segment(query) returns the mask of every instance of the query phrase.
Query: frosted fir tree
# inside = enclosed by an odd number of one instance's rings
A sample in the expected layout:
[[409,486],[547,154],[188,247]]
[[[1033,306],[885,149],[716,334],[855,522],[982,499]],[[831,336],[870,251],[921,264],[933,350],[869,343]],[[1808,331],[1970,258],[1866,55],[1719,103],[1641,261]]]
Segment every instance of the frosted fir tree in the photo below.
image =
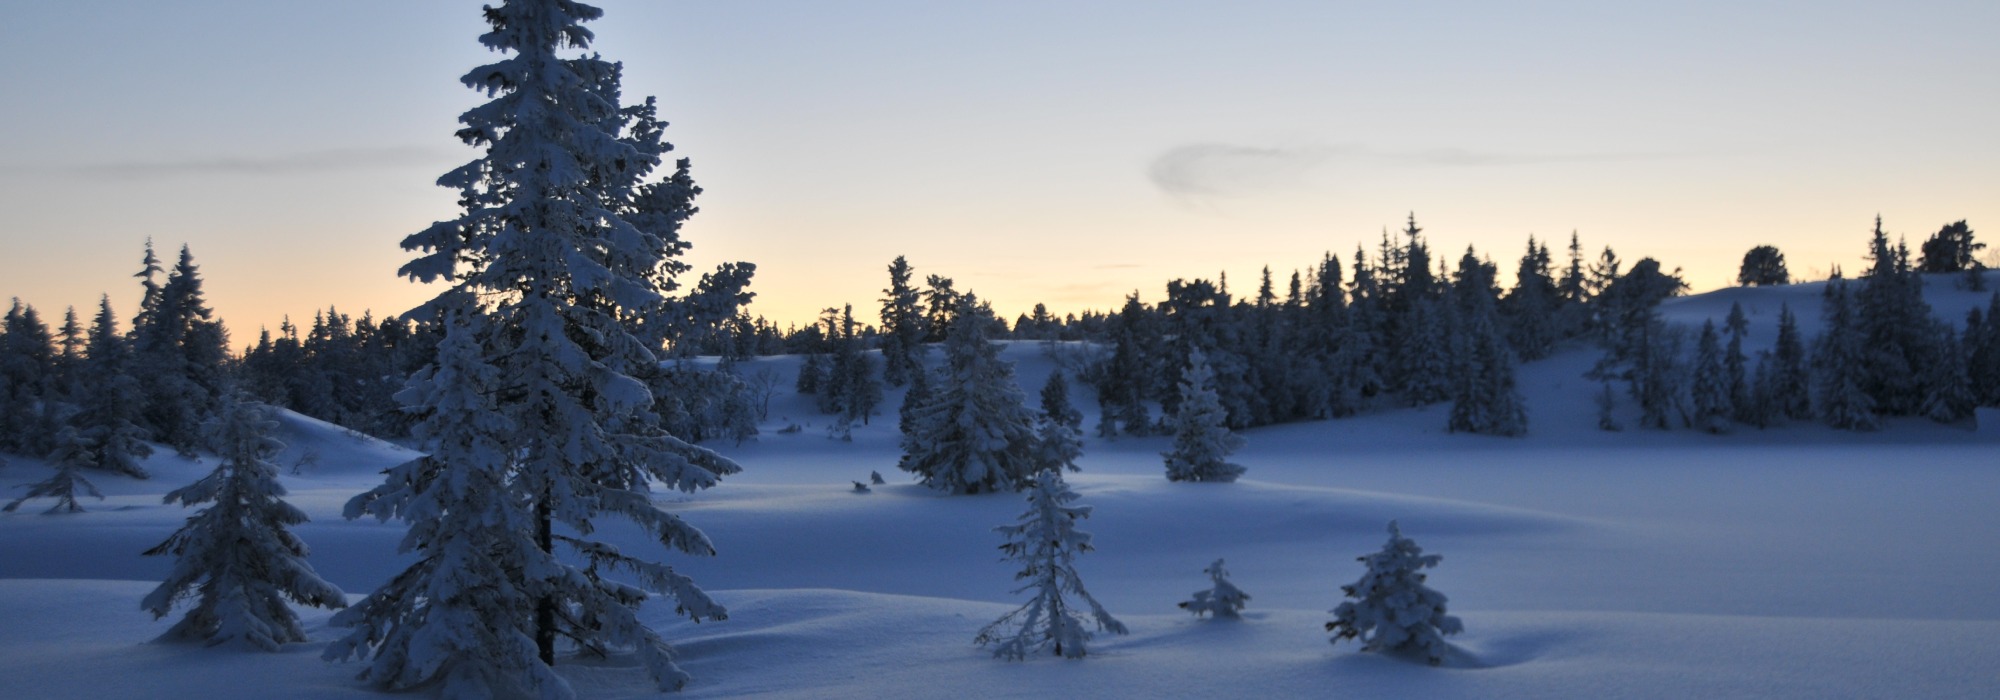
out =
[[1753,379],[1744,347],[1748,331],[1748,320],[1740,303],[1733,303],[1724,327],[1728,336],[1723,361],[1734,420],[1748,424],[1756,424],[1761,420],[1759,407],[1755,404]]
[[1845,282],[1836,280],[1828,283],[1824,308],[1825,329],[1816,342],[1813,361],[1815,413],[1823,423],[1842,430],[1869,431],[1880,429],[1880,420],[1875,414],[1875,402],[1865,390],[1866,368],[1863,362],[1863,339],[1855,316],[1852,299]]
[[1449,431],[1520,437],[1528,431],[1525,404],[1516,387],[1516,366],[1515,357],[1504,335],[1496,328],[1498,320],[1491,300],[1476,290],[1457,295],[1462,297],[1480,294],[1479,298],[1461,299],[1467,308],[1458,313],[1457,332],[1453,334],[1454,359],[1451,380],[1451,405],[1447,425]]
[[79,413],[71,419],[89,442],[97,468],[143,479],[149,476],[139,461],[152,455],[153,448],[146,440],[147,432],[137,424],[141,395],[141,385],[130,373],[130,349],[117,327],[116,318],[105,296],[87,336],[85,357],[80,372],[89,389],[80,399]]
[[1426,555],[1414,541],[1402,535],[1395,520],[1388,525],[1389,539],[1381,551],[1358,558],[1368,569],[1357,582],[1340,587],[1346,597],[1356,600],[1343,602],[1332,611],[1336,619],[1326,624],[1326,631],[1333,632],[1332,643],[1350,639],[1358,641],[1366,652],[1389,651],[1421,654],[1433,665],[1441,664],[1450,645],[1442,637],[1463,632],[1460,619],[1446,614],[1446,596],[1424,585],[1427,577],[1423,570],[1436,567],[1441,561],[1441,555]]
[[1939,423],[1952,423],[1973,415],[1975,401],[1968,376],[1965,348],[1956,331],[1948,323],[1936,322],[1934,332],[1936,336],[1929,347],[1930,351],[1924,362],[1921,374],[1924,398],[1920,407],[1922,414]]
[[1212,373],[1202,352],[1197,348],[1191,352],[1179,386],[1180,400],[1172,421],[1174,438],[1172,450],[1163,454],[1168,479],[1172,481],[1233,482],[1246,471],[1244,467],[1227,461],[1227,456],[1243,445],[1243,439],[1227,428],[1226,414],[1215,392]]
[[1081,413],[1072,406],[1068,398],[1067,382],[1061,371],[1053,372],[1041,392],[1041,413],[1038,420],[1039,446],[1042,467],[1079,471],[1076,460],[1082,454]]
[[320,578],[306,559],[308,548],[288,528],[308,521],[304,513],[283,500],[286,490],[277,482],[278,466],[272,461],[285,446],[271,435],[276,429],[275,409],[252,401],[240,393],[226,397],[218,413],[205,425],[210,446],[220,462],[213,472],[194,483],[166,494],[164,502],[193,506],[207,504],[170,538],[144,554],[175,556],[173,567],[162,583],[142,600],[141,607],[160,619],[168,616],[179,601],[193,597],[195,605],[160,638],[202,641],[209,645],[234,644],[275,652],[282,644],[307,641],[306,634],[286,601],[314,607],[338,608],[346,606],[343,591]]
[[881,352],[884,367],[883,380],[891,386],[902,386],[923,371],[923,359],[929,349],[923,343],[926,332],[919,293],[911,284],[913,271],[904,256],[898,255],[889,266],[890,288],[883,290],[881,313]]
[[994,528],[1008,540],[1001,547],[1005,560],[1018,562],[1023,566],[1014,579],[1027,582],[1014,593],[1031,593],[1028,603],[983,628],[975,638],[977,646],[993,646],[995,657],[1019,661],[1046,649],[1063,658],[1083,658],[1087,653],[1087,641],[1093,637],[1091,627],[1123,636],[1128,629],[1113,617],[1086,591],[1073,563],[1078,555],[1092,550],[1090,534],[1076,529],[1076,523],[1092,514],[1090,506],[1072,505],[1079,497],[1065,485],[1060,470],[1048,469],[1035,474],[1028,496],[1029,507],[1016,524]]
[[972,294],[963,295],[944,344],[945,366],[930,390],[930,398],[912,412],[902,439],[903,455],[898,467],[919,476],[924,485],[953,494],[968,494],[1025,488],[1040,467],[1040,443],[1034,416],[1014,378],[1012,364],[998,359],[999,346],[986,340],[987,317]]
[[1224,568],[1224,559],[1219,559],[1202,572],[1210,577],[1212,585],[1209,589],[1195,592],[1190,600],[1181,602],[1178,606],[1200,617],[1211,613],[1218,618],[1237,618],[1251,597],[1228,580],[1228,573]]
[[[350,501],[346,514],[403,519],[412,527],[404,543],[418,561],[336,622],[356,630],[327,651],[330,658],[373,658],[366,679],[392,691],[441,680],[449,697],[527,694],[554,699],[574,694],[553,668],[560,652],[632,652],[662,691],[682,688],[688,680],[665,641],[642,622],[637,608],[658,593],[671,599],[676,613],[698,620],[725,618],[726,611],[675,570],[591,538],[604,518],[620,519],[671,550],[704,557],[716,551],[704,533],[655,504],[655,487],[689,492],[710,487],[741,468],[723,457],[668,434],[652,419],[654,397],[634,375],[658,360],[640,320],[666,306],[682,245],[677,237],[690,187],[684,168],[665,180],[649,181],[669,149],[651,105],[621,106],[618,66],[586,52],[595,36],[581,25],[602,15],[598,8],[569,0],[511,0],[483,12],[491,29],[480,41],[505,57],[469,72],[462,81],[494,99],[461,115],[460,139],[486,153],[438,180],[459,190],[464,212],[404,239],[404,248],[419,253],[400,273],[422,282],[446,281],[452,290],[425,308],[464,316],[457,348],[440,353],[406,390],[407,406],[427,416],[431,457],[391,471],[383,485]],[[451,388],[440,375],[482,376],[476,387]]]
[[1729,374],[1722,353],[1717,332],[1712,321],[1705,321],[1697,341],[1695,358],[1692,368],[1692,406],[1690,421],[1694,427],[1712,433],[1728,433],[1736,409],[1731,395]]
[[1776,363],[1773,368],[1770,393],[1771,411],[1789,420],[1808,420],[1814,417],[1810,396],[1812,380],[1807,358],[1806,346],[1797,327],[1796,317],[1786,305],[1781,305],[1778,330],[1770,360]]
[[77,490],[101,500],[103,496],[89,480],[81,474],[81,470],[97,467],[96,455],[89,442],[75,427],[65,427],[54,437],[55,447],[47,459],[57,468],[50,478],[38,483],[23,485],[30,490],[21,497],[0,508],[6,512],[14,512],[27,501],[38,498],[50,498],[56,501],[46,513],[52,514],[85,512],[77,500]]

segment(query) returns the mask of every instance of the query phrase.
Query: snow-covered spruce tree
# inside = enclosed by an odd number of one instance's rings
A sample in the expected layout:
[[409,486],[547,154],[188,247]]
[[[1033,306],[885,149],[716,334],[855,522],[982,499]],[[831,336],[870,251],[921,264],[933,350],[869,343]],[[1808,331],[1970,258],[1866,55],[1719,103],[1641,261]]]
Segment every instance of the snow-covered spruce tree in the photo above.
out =
[[1208,589],[1195,592],[1190,600],[1181,602],[1177,605],[1199,617],[1212,613],[1218,618],[1237,618],[1251,597],[1228,580],[1228,573],[1224,568],[1224,559],[1219,559],[1202,572],[1210,577],[1213,585]]
[[1422,570],[1436,567],[1441,561],[1441,555],[1424,555],[1414,541],[1401,535],[1397,522],[1391,521],[1388,527],[1389,539],[1381,551],[1357,558],[1367,566],[1367,571],[1357,582],[1340,587],[1345,596],[1356,600],[1343,602],[1332,611],[1336,619],[1326,624],[1327,631],[1334,632],[1331,641],[1336,644],[1345,639],[1357,640],[1365,651],[1405,651],[1423,654],[1432,665],[1441,664],[1449,647],[1443,636],[1463,632],[1459,618],[1446,614],[1446,596],[1424,585],[1427,576]]
[[1205,357],[1198,347],[1190,352],[1179,387],[1180,400],[1172,417],[1173,448],[1164,454],[1167,477],[1170,481],[1233,482],[1245,472],[1245,467],[1227,461],[1228,455],[1242,446],[1244,440],[1226,427],[1226,416],[1215,391],[1213,377]]
[[[635,329],[643,315],[661,307],[672,278],[676,217],[646,217],[650,190],[678,183],[646,183],[668,149],[657,123],[618,103],[618,67],[586,51],[594,35],[580,25],[603,12],[572,0],[513,0],[485,10],[487,48],[512,55],[468,73],[463,82],[495,98],[461,115],[460,138],[486,154],[439,179],[460,191],[465,213],[406,238],[403,247],[421,253],[400,272],[418,281],[448,280],[455,290],[429,305],[462,314],[458,336],[405,390],[406,405],[424,414],[432,456],[392,471],[383,485],[350,501],[346,514],[402,518],[412,526],[404,544],[418,562],[335,622],[356,630],[327,651],[329,658],[374,657],[365,677],[379,687],[398,690],[442,679],[447,697],[527,694],[568,698],[573,692],[553,670],[561,640],[587,654],[632,649],[661,689],[677,689],[688,681],[665,641],[641,622],[636,608],[656,591],[674,599],[677,612],[698,620],[722,618],[726,612],[671,567],[631,556],[589,537],[605,515],[630,521],[655,541],[688,554],[710,555],[715,548],[699,530],[654,505],[652,485],[689,492],[709,487],[740,468],[718,455],[664,433],[648,417],[654,398],[632,374],[657,358]],[[475,386],[457,386],[444,377],[483,375]],[[615,571],[636,579],[637,586],[605,578]]]
[[107,297],[101,298],[99,311],[87,336],[85,357],[80,372],[88,389],[81,398],[79,411],[71,420],[90,444],[96,467],[136,478],[147,478],[148,474],[138,461],[152,455],[152,446],[145,441],[148,433],[136,424],[142,394],[140,384],[129,372],[130,354],[126,340],[120,333]]
[[1977,307],[1970,311],[1963,343],[1966,347],[1968,379],[1976,405],[2000,407],[2000,292],[1994,292],[1983,315]]
[[1817,341],[1813,360],[1815,413],[1822,422],[1842,430],[1871,431],[1880,428],[1874,401],[1864,388],[1863,339],[1846,281],[1834,280],[1827,283],[1824,307],[1824,331]]
[[1771,398],[1774,413],[1791,420],[1808,420],[1814,417],[1810,396],[1811,376],[1808,364],[1806,346],[1797,327],[1796,317],[1786,304],[1781,306],[1777,336],[1770,360],[1777,362],[1772,371]]
[[1083,417],[1069,402],[1066,377],[1059,370],[1052,373],[1040,393],[1041,411],[1038,421],[1039,446],[1041,468],[1079,470],[1075,460],[1082,454],[1081,422]]
[[189,248],[183,245],[177,262],[159,291],[157,303],[142,312],[142,317],[135,320],[132,336],[134,376],[140,381],[145,404],[140,423],[157,439],[184,455],[192,455],[203,441],[202,427],[213,413],[222,394],[227,360],[227,332],[203,299],[202,282]]
[[307,641],[304,631],[286,601],[317,607],[345,607],[344,592],[320,578],[307,561],[307,546],[287,529],[308,520],[304,513],[281,499],[287,491],[277,482],[278,467],[272,461],[285,445],[271,436],[277,427],[274,409],[239,393],[226,396],[216,415],[204,426],[219,463],[211,473],[192,484],[166,494],[164,502],[192,506],[207,504],[162,544],[146,551],[145,555],[172,555],[176,559],[166,579],[140,603],[158,619],[170,614],[178,601],[196,597],[196,604],[160,638],[202,641],[210,645],[232,643],[274,652],[284,643]]
[[1748,331],[1748,319],[1739,303],[1733,303],[1724,327],[1728,337],[1723,357],[1723,364],[1732,406],[1732,418],[1740,423],[1753,424],[1758,421],[1757,408],[1754,403],[1751,372],[1744,346]]
[[1712,321],[1704,321],[1697,343],[1692,373],[1691,420],[1694,427],[1712,433],[1728,433],[1736,409],[1730,394],[1729,379],[1723,358],[1718,334]]
[[1967,372],[1966,354],[1959,336],[1948,323],[1935,322],[1936,337],[1928,346],[1931,351],[1924,360],[1921,375],[1924,397],[1920,410],[1924,415],[1939,423],[1951,423],[1972,416],[1975,404]]
[[891,386],[903,386],[914,375],[922,371],[922,362],[928,348],[922,343],[926,334],[918,290],[911,286],[912,270],[905,257],[898,255],[889,266],[890,286],[883,293],[881,313],[881,351],[884,367],[882,379]]
[[24,304],[17,298],[12,301],[0,334],[0,449],[27,454],[44,454],[57,447],[52,440],[56,432],[51,413],[55,401],[53,379],[54,349],[50,332],[33,306]]
[[1073,563],[1078,554],[1092,550],[1090,534],[1076,529],[1076,521],[1089,517],[1092,507],[1072,504],[1079,497],[1067,487],[1059,470],[1049,469],[1035,474],[1027,500],[1030,505],[1016,524],[994,528],[1008,540],[1000,548],[1005,560],[1018,562],[1023,566],[1014,579],[1027,582],[1014,593],[1031,592],[1028,603],[983,628],[975,638],[977,646],[993,646],[996,657],[1019,661],[1046,648],[1065,658],[1083,658],[1087,653],[1086,643],[1093,635],[1088,626],[1120,635],[1128,633],[1126,627],[1112,616],[1086,591]]
[[24,485],[30,491],[0,509],[6,512],[14,512],[27,501],[37,498],[52,498],[57,502],[46,512],[52,514],[85,512],[75,497],[78,490],[101,500],[103,496],[90,481],[79,472],[84,469],[97,467],[95,454],[87,440],[73,427],[64,427],[54,438],[55,447],[47,458],[57,469],[49,478],[41,482]]
[[[1456,287],[1452,293],[1457,311],[1452,314],[1456,326],[1450,340],[1454,355],[1449,379],[1451,406],[1447,427],[1451,431],[1519,437],[1527,432],[1527,419],[1523,400],[1516,388],[1515,357],[1504,334],[1498,328],[1498,318],[1490,289],[1484,282]],[[1478,272],[1482,266],[1469,249],[1460,264],[1461,279],[1490,278],[1491,271]]]
[[956,495],[1020,489],[1029,485],[1040,466],[1034,413],[1026,407],[1024,394],[1015,382],[1012,365],[998,358],[999,346],[986,340],[988,318],[972,294],[963,295],[944,344],[945,365],[930,388],[930,399],[914,409],[901,441],[903,452],[898,468],[918,475],[924,485]]

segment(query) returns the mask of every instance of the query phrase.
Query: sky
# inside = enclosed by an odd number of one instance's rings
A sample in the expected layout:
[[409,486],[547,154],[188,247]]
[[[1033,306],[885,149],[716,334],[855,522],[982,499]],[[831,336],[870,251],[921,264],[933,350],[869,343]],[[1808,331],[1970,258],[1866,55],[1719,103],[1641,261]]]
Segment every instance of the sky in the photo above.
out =
[[[1282,281],[1331,250],[1345,261],[1414,214],[1434,247],[1452,260],[1471,244],[1510,274],[1530,234],[1560,250],[1574,231],[1592,257],[1603,247],[1682,268],[1695,291],[1727,286],[1750,246],[1778,245],[1797,277],[1858,268],[1875,215],[1913,246],[1945,224],[1965,218],[1984,241],[2000,237],[2000,43],[2000,2],[1371,3],[1314,1],[716,2],[601,0],[595,51],[624,64],[627,99],[657,95],[673,141],[706,191],[685,232],[697,272],[731,260],[757,264],[753,312],[785,325],[846,302],[873,319],[891,258],[905,254],[919,275],[946,275],[1011,318],[1041,301],[1057,312],[1115,308],[1129,292],[1157,302],[1167,279],[1228,276],[1234,292],[1249,293],[1267,264]],[[242,345],[286,316],[308,322],[315,309],[397,314],[436,292],[396,277],[402,238],[457,211],[436,177],[479,154],[453,138],[458,114],[483,100],[457,79],[494,56],[479,45],[481,2],[383,0],[0,3],[0,251],[0,290],[57,317],[66,305],[87,313],[102,293],[129,319],[143,245],[191,246],[210,300]]]

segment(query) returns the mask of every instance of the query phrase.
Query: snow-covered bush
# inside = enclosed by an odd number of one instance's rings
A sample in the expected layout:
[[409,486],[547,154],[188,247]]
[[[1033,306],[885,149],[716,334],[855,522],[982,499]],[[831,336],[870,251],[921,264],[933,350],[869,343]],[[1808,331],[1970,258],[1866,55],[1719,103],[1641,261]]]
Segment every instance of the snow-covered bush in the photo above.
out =
[[144,552],[148,555],[172,555],[177,558],[167,578],[142,601],[142,608],[163,619],[181,598],[198,597],[196,605],[160,638],[199,640],[212,644],[236,643],[274,652],[283,643],[306,641],[306,634],[285,600],[309,606],[337,608],[346,606],[343,591],[320,578],[306,560],[307,547],[286,528],[307,521],[306,514],[282,500],[285,490],[277,481],[278,467],[272,460],[285,446],[271,436],[277,425],[272,409],[239,393],[228,397],[208,426],[210,443],[220,462],[213,472],[194,483],[165,495],[165,503],[209,504],[162,544]]
[[79,488],[88,494],[102,500],[103,496],[88,479],[78,472],[82,469],[96,467],[95,453],[85,438],[73,427],[65,427],[56,435],[54,451],[49,455],[49,461],[56,466],[56,472],[44,481],[26,485],[29,492],[0,509],[6,512],[14,512],[28,500],[45,497],[55,499],[56,503],[46,512],[51,514],[62,513],[77,513],[85,511],[77,502],[76,493]]
[[[1032,592],[1028,603],[983,628],[974,640],[980,646],[994,645],[994,656],[1018,661],[1046,648],[1065,658],[1081,658],[1087,654],[1086,643],[1093,635],[1086,626],[1093,621],[1099,630],[1125,635],[1128,629],[1111,615],[1087,592],[1072,563],[1078,554],[1092,550],[1089,534],[1075,529],[1076,521],[1089,517],[1091,507],[1071,504],[1079,497],[1065,485],[1060,470],[1048,469],[1037,473],[1027,499],[1030,505],[1016,524],[994,528],[1008,539],[1001,547],[1006,560],[1020,562],[1023,567],[1014,578],[1028,582],[1013,592]],[[1088,607],[1088,616],[1070,599],[1072,595]]]
[[1462,624],[1458,618],[1446,614],[1446,596],[1424,585],[1426,578],[1423,569],[1436,567],[1441,562],[1441,555],[1424,555],[1414,541],[1402,536],[1395,520],[1388,524],[1389,539],[1381,551],[1357,558],[1367,566],[1367,571],[1357,582],[1340,587],[1346,596],[1355,600],[1343,602],[1332,611],[1336,618],[1326,624],[1327,631],[1334,632],[1331,643],[1352,638],[1360,642],[1364,651],[1407,651],[1423,654],[1432,665],[1441,664],[1449,647],[1442,636],[1462,632]]
[[1228,573],[1224,568],[1224,559],[1219,559],[1203,571],[1211,578],[1212,584],[1211,588],[1193,593],[1191,600],[1181,602],[1178,606],[1200,617],[1211,612],[1217,617],[1236,618],[1251,597],[1228,580]]

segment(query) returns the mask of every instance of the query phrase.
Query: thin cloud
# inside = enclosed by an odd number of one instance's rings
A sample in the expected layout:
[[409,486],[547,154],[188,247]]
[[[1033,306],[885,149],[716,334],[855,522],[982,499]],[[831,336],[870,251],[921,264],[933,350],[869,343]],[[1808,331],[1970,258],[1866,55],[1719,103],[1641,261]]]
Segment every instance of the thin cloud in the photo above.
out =
[[1353,146],[1312,145],[1284,147],[1260,147],[1208,142],[1176,145],[1156,156],[1146,170],[1148,179],[1163,193],[1185,203],[1209,202],[1293,189],[1303,186],[1311,172],[1333,164],[1366,160],[1416,166],[1455,167],[1489,167],[1546,164],[1638,161],[1670,158],[1670,154],[1624,153],[1596,154],[1534,154],[1491,152],[1454,148],[1418,150],[1382,150]]
[[[150,179],[205,175],[244,176],[267,176],[305,174],[333,171],[377,169],[420,165],[433,166],[450,159],[451,155],[440,150],[421,148],[386,148],[325,150],[268,156],[193,158],[170,160],[135,161],[84,164],[58,169],[79,175],[112,179]],[[15,167],[11,170],[23,170],[27,168]]]
[[1185,198],[1234,197],[1296,187],[1302,183],[1305,174],[1331,157],[1333,149],[1315,146],[1301,148],[1255,147],[1217,143],[1194,143],[1171,148],[1155,158],[1146,171],[1153,184],[1168,195]]

